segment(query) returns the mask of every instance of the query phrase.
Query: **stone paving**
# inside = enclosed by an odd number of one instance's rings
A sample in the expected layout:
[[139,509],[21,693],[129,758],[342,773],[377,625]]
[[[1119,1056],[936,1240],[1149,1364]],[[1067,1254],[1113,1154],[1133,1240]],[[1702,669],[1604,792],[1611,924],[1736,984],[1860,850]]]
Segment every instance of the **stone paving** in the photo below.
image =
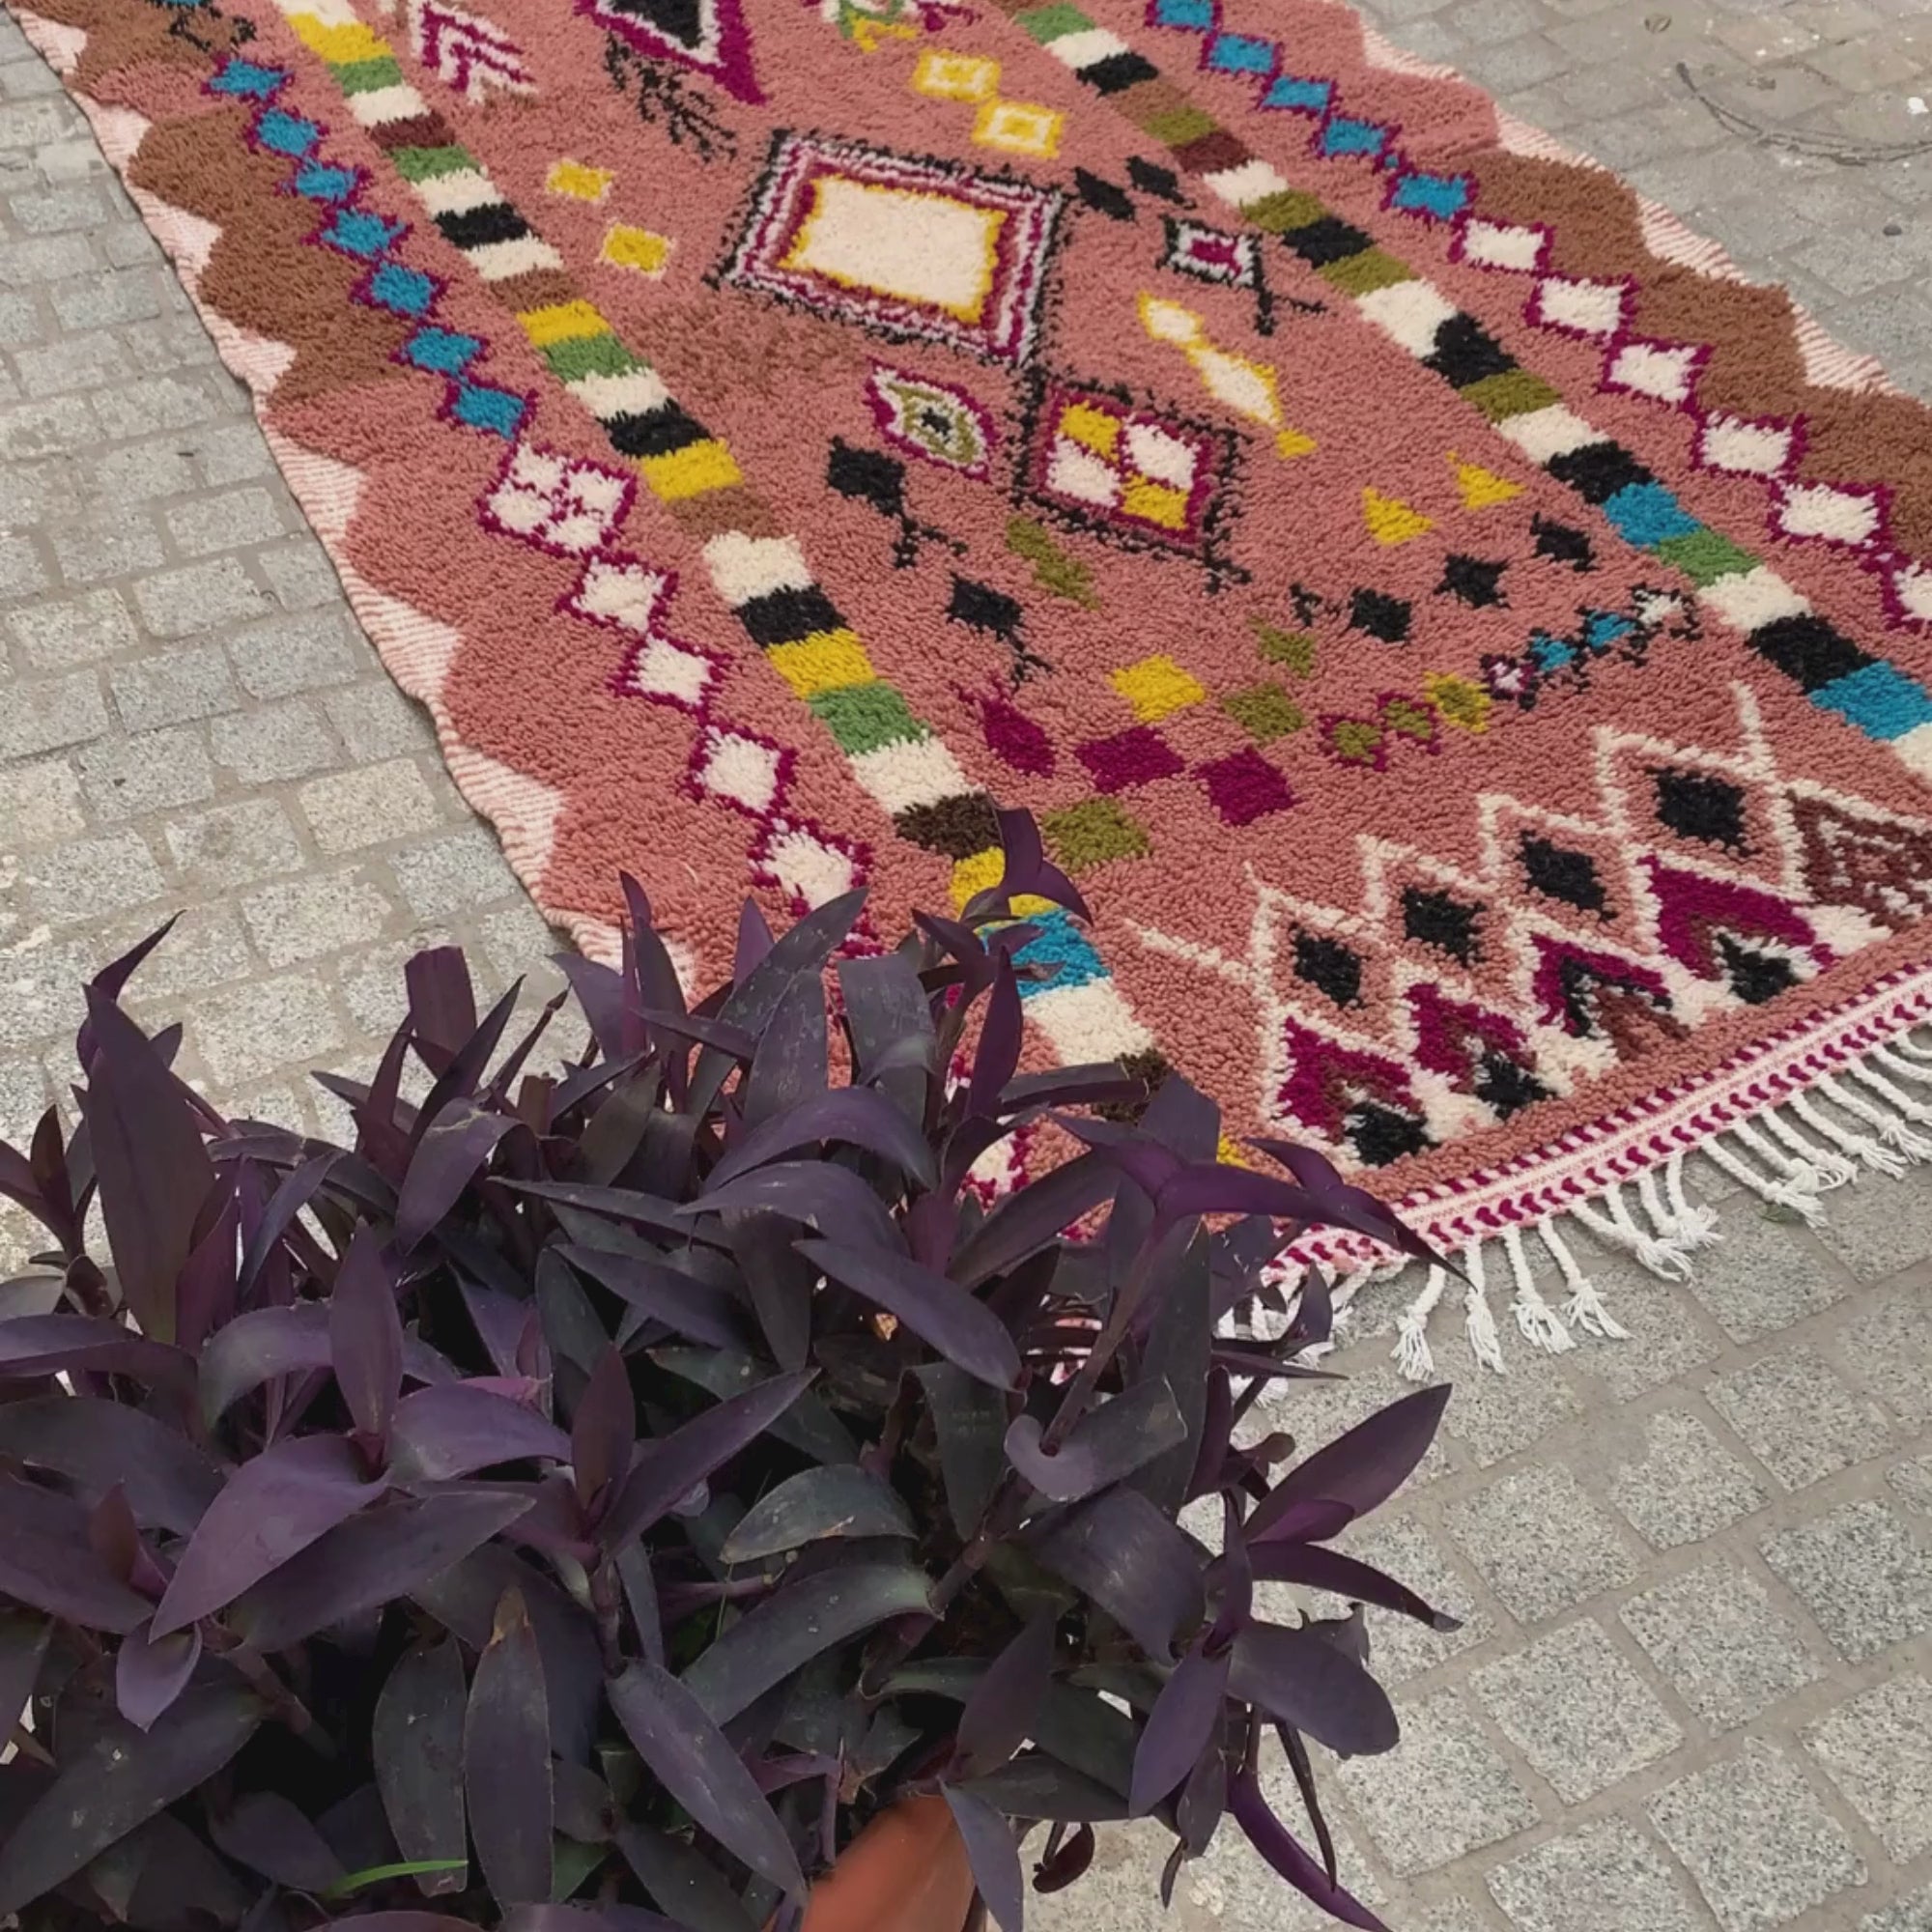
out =
[[[1723,1199],[1727,1237],[1679,1288],[1600,1256],[1589,1266],[1634,1339],[1547,1358],[1512,1346],[1507,1379],[1479,1371],[1443,1321],[1436,1364],[1457,1385],[1446,1435],[1408,1492],[1353,1544],[1464,1620],[1445,1638],[1376,1614],[1377,1658],[1404,1708],[1405,1742],[1392,1757],[1324,1768],[1346,1875],[1404,1932],[1932,1932],[1932,1171],[1836,1194],[1821,1236],[1773,1223],[1746,1197]],[[52,75],[0,19],[0,1133],[16,1134],[64,1084],[82,978],[173,910],[185,917],[137,982],[148,1013],[188,1022],[183,1069],[235,1109],[332,1130],[327,1096],[299,1078],[307,1064],[366,1065],[396,1015],[400,959],[424,942],[460,940],[492,988],[525,972],[548,994],[553,938],[447,780],[422,717],[387,681],[280,482],[249,412]],[[1918,0],[1363,0],[1390,39],[1465,71],[1519,115],[1628,174],[1758,273],[1791,282],[1833,332],[1932,397],[1932,3]],[[1247,1857],[1227,1849],[1182,1876],[1169,1920],[1181,1932],[1296,1932],[1317,1922]],[[1403,1390],[1386,1357],[1402,1284],[1365,1297],[1341,1383],[1297,1388],[1275,1420],[1320,1440]],[[1110,1833],[1089,1882],[1034,1912],[1035,1926],[1151,1928],[1159,1847],[1141,1830]],[[23,1253],[20,1223],[0,1218],[0,1269]]]

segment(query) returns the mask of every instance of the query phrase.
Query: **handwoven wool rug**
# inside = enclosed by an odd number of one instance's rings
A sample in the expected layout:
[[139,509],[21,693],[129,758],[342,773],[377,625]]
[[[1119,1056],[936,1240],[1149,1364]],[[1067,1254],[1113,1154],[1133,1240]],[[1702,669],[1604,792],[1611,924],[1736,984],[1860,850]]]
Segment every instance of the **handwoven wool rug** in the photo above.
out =
[[[1548,1348],[1613,1326],[1564,1241],[1567,1213],[1668,1272],[1711,1232],[1680,1171],[1698,1147],[1763,1196],[1810,1215],[1822,1186],[1923,1152],[1927,1067],[1904,1034],[1932,1005],[1925,924],[1932,886],[1932,420],[1656,208],[1504,116],[1466,83],[1396,54],[1343,7],[1296,0],[36,0],[26,27],[62,70],[261,412],[279,459],[393,674],[432,707],[449,764],[544,909],[594,952],[611,947],[621,866],[639,876],[699,977],[721,972],[747,886],[781,915],[865,881],[875,935],[998,878],[996,804],[1028,806],[1096,918],[1040,917],[1027,1004],[1039,1055],[1182,1069],[1222,1102],[1233,1138],[1268,1130],[1328,1151],[1468,1261],[1470,1335],[1494,1356],[1483,1264],[1507,1264],[1523,1335]],[[1404,1328],[1416,1369],[1436,1278]]]

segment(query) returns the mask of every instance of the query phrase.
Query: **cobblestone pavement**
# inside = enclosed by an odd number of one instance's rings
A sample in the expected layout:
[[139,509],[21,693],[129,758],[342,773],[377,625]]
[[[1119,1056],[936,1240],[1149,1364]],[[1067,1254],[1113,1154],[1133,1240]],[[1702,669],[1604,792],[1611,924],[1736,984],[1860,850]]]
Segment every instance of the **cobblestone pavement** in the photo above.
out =
[[[1932,1932],[1932,1171],[1838,1194],[1822,1236],[1770,1223],[1742,1198],[1725,1201],[1728,1238],[1680,1289],[1603,1259],[1591,1269],[1635,1339],[1549,1359],[1513,1347],[1507,1380],[1479,1372],[1452,1340],[1437,1364],[1458,1385],[1445,1442],[1360,1547],[1466,1621],[1446,1639],[1378,1620],[1378,1656],[1405,1709],[1401,1749],[1327,1773],[1347,1873],[1402,1932]],[[258,430],[75,113],[11,24],[0,26],[0,1132],[15,1133],[64,1083],[80,979],[171,910],[184,920],[137,982],[152,1013],[188,1021],[184,1069],[239,1109],[328,1126],[301,1066],[364,1064],[395,1016],[401,958],[428,940],[461,940],[494,987],[526,971],[548,993],[550,934],[455,793],[419,715],[387,682],[277,477]],[[1391,39],[1457,65],[1520,115],[1628,173],[1758,272],[1791,282],[1832,331],[1932,396],[1932,0],[1365,0]],[[1247,1859],[1224,1853],[1182,1877],[1172,1917],[1181,1932],[1295,1932],[1314,1922]],[[1364,1307],[1345,1383],[1297,1389],[1279,1420],[1318,1440],[1400,1390],[1386,1355],[1398,1287]],[[1036,1921],[1126,1932],[1158,1921],[1147,1838],[1111,1833],[1095,1874]],[[20,1227],[0,1219],[0,1266],[18,1259]]]

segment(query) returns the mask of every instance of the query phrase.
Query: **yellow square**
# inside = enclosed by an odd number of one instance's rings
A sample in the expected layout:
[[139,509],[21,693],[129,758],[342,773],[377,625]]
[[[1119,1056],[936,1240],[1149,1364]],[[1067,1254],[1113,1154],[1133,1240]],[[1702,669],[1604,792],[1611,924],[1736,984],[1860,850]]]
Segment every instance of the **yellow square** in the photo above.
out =
[[813,633],[802,639],[771,647],[764,654],[802,700],[823,692],[870,682],[876,676],[859,637],[848,629]]
[[951,890],[955,910],[961,908],[977,895],[997,885],[1004,874],[1005,855],[1001,848],[989,848],[958,860],[953,867]]
[[600,250],[601,260],[612,266],[633,270],[654,279],[663,276],[672,245],[668,237],[635,226],[615,223],[607,234]]
[[546,178],[546,186],[551,192],[593,204],[601,203],[607,196],[615,179],[611,172],[565,158],[553,164]]
[[978,143],[1009,153],[1039,158],[1053,158],[1057,154],[1064,117],[1057,111],[1034,104],[999,99],[987,100],[977,117],[972,137]]
[[520,313],[518,319],[532,344],[541,349],[562,341],[608,332],[610,326],[592,304],[582,299]]
[[1206,697],[1205,689],[1198,681],[1167,656],[1156,653],[1110,674],[1111,684],[1131,705],[1139,723],[1153,723],[1179,709],[1199,703]]
[[977,102],[990,101],[996,93],[1000,71],[998,63],[982,57],[929,51],[922,55],[911,77],[912,89],[931,98]]
[[1185,492],[1134,476],[1123,489],[1121,506],[1123,513],[1168,529],[1183,529],[1186,526],[1189,497]]
[[663,456],[639,458],[638,467],[648,487],[661,501],[675,501],[737,484],[744,479],[726,445],[714,440],[704,440]]
[[312,13],[290,15],[292,25],[306,47],[329,65],[341,66],[389,57],[392,53],[390,46],[368,27],[355,20],[330,24]]
[[1059,434],[1111,461],[1116,457],[1120,429],[1120,420],[1106,412],[1084,404],[1072,404],[1063,411],[1058,425]]

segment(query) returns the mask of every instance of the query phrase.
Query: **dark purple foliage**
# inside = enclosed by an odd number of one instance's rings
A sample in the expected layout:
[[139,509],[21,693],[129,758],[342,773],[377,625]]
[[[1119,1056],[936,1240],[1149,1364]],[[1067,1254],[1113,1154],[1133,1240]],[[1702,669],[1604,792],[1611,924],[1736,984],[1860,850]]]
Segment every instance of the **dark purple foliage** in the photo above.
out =
[[[1355,1925],[1376,1923],[1335,1880],[1303,1735],[1342,1753],[1389,1748],[1395,1717],[1367,1667],[1360,1618],[1278,1625],[1255,1612],[1255,1582],[1292,1582],[1451,1627],[1406,1586],[1326,1543],[1394,1492],[1429,1446],[1446,1390],[1416,1394],[1300,1461],[1236,1434],[1253,1403],[1283,1401],[1329,1313],[1315,1295],[1279,1344],[1224,1339],[1287,1234],[1318,1221],[1423,1252],[1386,1210],[1313,1153],[1259,1142],[1293,1179],[1215,1164],[1216,1110],[1175,1077],[1154,1100],[1122,1067],[1029,1065],[1021,898],[1086,910],[1024,814],[1003,814],[1003,882],[883,952],[848,895],[776,934],[753,904],[739,917],[733,981],[690,1000],[635,880],[619,964],[563,961],[595,1043],[576,1065],[538,1071],[548,1010],[516,1031],[514,995],[485,1012],[453,948],[410,962],[407,1018],[367,1083],[319,1074],[355,1120],[351,1148],[216,1116],[171,1070],[179,1033],[146,1036],[117,1002],[153,940],[107,967],[89,989],[72,1131],[50,1110],[22,1151],[0,1144],[0,1189],[46,1230],[32,1274],[0,1288],[0,1707],[31,1718],[0,1771],[0,1911],[42,1932],[309,1932],[328,1921],[377,1932],[757,1932],[886,1804],[943,1792],[994,1924],[1021,1932],[1025,1891],[1075,1884],[1094,1858],[1095,1824],[1148,1813],[1175,1834],[1173,1874],[1231,1818],[1288,1883]],[[1019,1127],[1055,1150],[989,1209],[968,1177]],[[1283,1747],[1320,1855],[1268,1809],[1257,1766]],[[1211,1499],[1225,1525],[1218,1554],[1180,1524],[1182,1506]]]

